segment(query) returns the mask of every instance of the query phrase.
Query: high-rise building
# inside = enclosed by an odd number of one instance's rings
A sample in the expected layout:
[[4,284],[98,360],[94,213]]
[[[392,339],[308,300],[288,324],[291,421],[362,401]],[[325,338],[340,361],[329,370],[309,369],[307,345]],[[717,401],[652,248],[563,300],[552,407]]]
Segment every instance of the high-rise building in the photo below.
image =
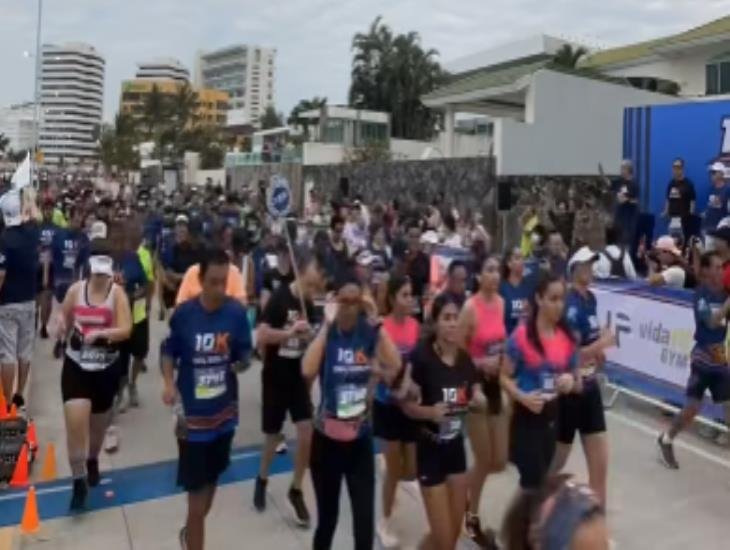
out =
[[44,161],[49,164],[92,162],[98,158],[98,141],[102,118],[105,68],[105,60],[97,50],[88,44],[78,43],[69,43],[61,45],[46,45],[42,46],[41,71],[41,121],[39,145],[44,154]]
[[268,106],[274,104],[275,78],[275,64],[276,50],[252,45],[235,45],[210,52],[198,52],[195,68],[195,81],[197,86],[227,91],[230,98],[230,107],[229,116],[248,124],[259,126],[259,121]]
[[33,148],[34,132],[34,103],[23,103],[0,108],[0,133],[9,141],[7,149],[17,151],[29,150]]
[[159,58],[139,63],[136,75],[136,79],[167,79],[183,83],[189,82],[190,78],[189,70],[178,60],[173,58]]

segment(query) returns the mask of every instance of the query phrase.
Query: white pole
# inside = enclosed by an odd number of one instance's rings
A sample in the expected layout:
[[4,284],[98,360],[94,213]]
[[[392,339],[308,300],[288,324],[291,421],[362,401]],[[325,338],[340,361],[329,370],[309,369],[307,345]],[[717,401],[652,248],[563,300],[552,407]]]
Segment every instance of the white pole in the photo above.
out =
[[41,42],[42,14],[43,0],[38,0],[36,38],[35,61],[34,103],[34,118],[33,141],[33,151],[30,166],[31,166],[30,173],[31,183],[33,183],[33,169],[39,147],[39,136],[40,114],[41,107],[40,102],[41,56]]

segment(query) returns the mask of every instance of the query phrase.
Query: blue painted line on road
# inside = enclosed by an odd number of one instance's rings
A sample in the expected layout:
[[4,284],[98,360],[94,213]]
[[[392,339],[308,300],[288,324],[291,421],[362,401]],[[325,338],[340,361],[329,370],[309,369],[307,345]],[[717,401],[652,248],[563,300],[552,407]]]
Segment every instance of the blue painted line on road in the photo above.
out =
[[[177,459],[102,472],[102,484],[98,487],[90,489],[86,507],[89,512],[122,506],[181,494],[182,490],[176,485],[177,469]],[[52,482],[36,484],[39,514],[42,521],[71,515],[68,508],[70,500],[72,480],[68,478]],[[236,448],[232,453],[230,466],[219,480],[219,486],[254,479],[258,473],[260,450],[259,446]],[[0,527],[16,525],[21,521],[26,495],[26,490],[10,490],[0,493]],[[274,475],[293,470],[290,456],[292,448],[290,445],[290,453],[283,456],[275,456],[270,473]],[[113,491],[113,496],[109,498],[105,496],[108,491]],[[247,499],[248,495],[242,494],[241,499]]]

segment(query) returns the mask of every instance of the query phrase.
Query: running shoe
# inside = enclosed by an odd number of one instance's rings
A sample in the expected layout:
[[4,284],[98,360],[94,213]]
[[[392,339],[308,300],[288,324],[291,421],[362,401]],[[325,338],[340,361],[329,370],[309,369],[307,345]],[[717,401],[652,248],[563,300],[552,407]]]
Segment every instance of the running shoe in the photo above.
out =
[[59,340],[58,339],[54,345],[53,352],[53,357],[56,359],[61,359],[63,355],[64,343]]
[[186,526],[185,526],[180,529],[179,534],[179,539],[181,550],[187,550],[187,531]]
[[496,536],[493,530],[487,528],[484,532],[481,527],[479,516],[471,513],[467,512],[465,520],[465,532],[470,540],[481,549],[492,550],[496,550],[499,548],[496,541]]
[[310,515],[304,500],[302,490],[291,487],[288,493],[288,503],[294,516],[294,519],[298,526],[305,528],[308,528],[310,524]]
[[24,410],[25,408],[25,401],[22,395],[17,393],[12,396],[11,404],[14,404],[18,410]]
[[281,440],[283,441],[279,442],[277,446],[275,451],[277,455],[282,455],[287,454],[288,450],[288,446],[286,440]]
[[40,330],[40,338],[45,340],[49,338],[49,335],[46,326],[42,326]]
[[130,407],[135,408],[139,408],[140,404],[137,388],[135,384],[130,384],[128,388],[128,402]]
[[255,481],[254,502],[254,506],[257,511],[262,512],[266,509],[266,488],[268,480],[264,480],[257,476]]
[[124,392],[124,385],[119,391],[115,399],[115,407],[116,413],[121,414],[126,413],[129,406],[129,403],[127,399],[125,399]]
[[376,532],[382,547],[386,549],[399,547],[400,541],[398,537],[394,532],[392,528],[390,518],[382,517],[378,522],[376,528]]
[[87,471],[87,479],[89,487],[97,487],[100,483],[100,475],[98,459],[88,459],[86,463]]
[[72,496],[69,507],[71,512],[78,511],[85,509],[88,492],[87,484],[85,479],[80,478],[78,479],[74,479],[73,486]]
[[104,444],[104,448],[107,453],[114,453],[118,450],[119,446],[119,437],[117,428],[114,426],[109,426],[106,432],[105,437]]
[[657,440],[657,443],[659,451],[659,458],[661,463],[669,469],[679,470],[679,465],[674,455],[673,444],[670,440],[667,444],[664,440],[665,433],[661,433]]

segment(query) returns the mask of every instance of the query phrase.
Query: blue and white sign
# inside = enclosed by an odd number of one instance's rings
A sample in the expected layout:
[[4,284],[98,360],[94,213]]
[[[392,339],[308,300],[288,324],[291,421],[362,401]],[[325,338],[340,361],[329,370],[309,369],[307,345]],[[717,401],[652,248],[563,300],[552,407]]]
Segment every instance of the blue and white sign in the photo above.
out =
[[274,217],[278,218],[283,217],[289,214],[291,208],[292,198],[289,182],[283,176],[277,175],[271,176],[266,198],[268,212]]

